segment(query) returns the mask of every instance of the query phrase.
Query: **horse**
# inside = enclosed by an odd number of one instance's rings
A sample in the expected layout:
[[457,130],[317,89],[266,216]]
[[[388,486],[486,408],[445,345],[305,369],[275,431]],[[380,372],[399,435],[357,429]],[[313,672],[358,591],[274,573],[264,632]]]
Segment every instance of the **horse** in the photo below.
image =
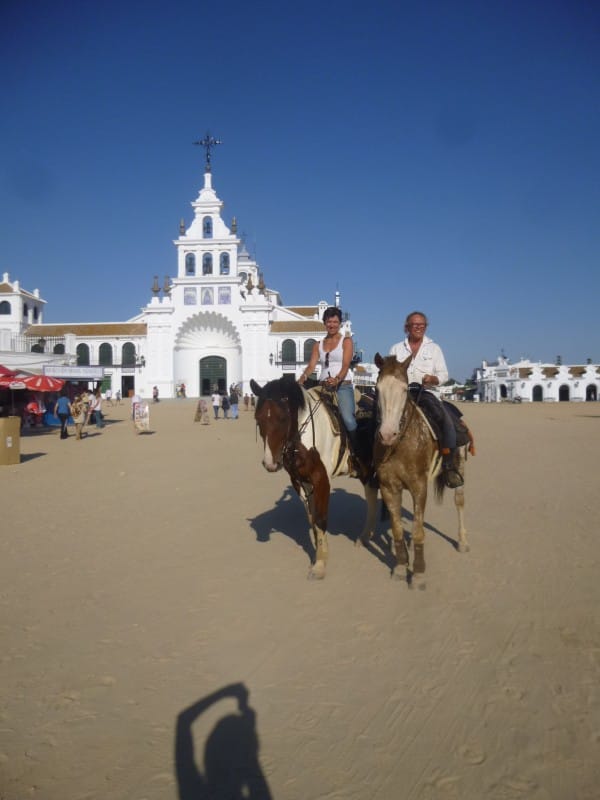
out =
[[[381,493],[390,515],[396,560],[396,566],[406,566],[410,578],[419,577],[425,572],[424,539],[424,518],[429,482],[433,480],[436,498],[441,502],[445,488],[444,479],[441,473],[441,458],[438,443],[429,424],[409,394],[407,372],[412,356],[400,363],[395,356],[383,357],[377,352],[374,362],[379,369],[377,385],[377,399],[379,424],[374,447],[374,465]],[[412,541],[414,552],[412,565],[409,562],[409,555],[402,524],[402,493],[405,488],[410,493],[413,503]],[[454,500],[458,515],[458,533],[457,550],[465,553],[469,548],[464,521],[464,490],[462,486],[454,490]],[[464,477],[468,444],[458,446],[455,456],[455,466]],[[472,444],[472,437],[465,427],[465,434]]]
[[[268,472],[274,473],[283,467],[288,473],[293,487],[303,502],[313,534],[316,554],[308,578],[324,579],[328,557],[327,526],[332,477],[351,473],[350,453],[347,440],[336,427],[319,389],[314,388],[307,390],[297,383],[294,376],[289,375],[269,382],[263,388],[252,379],[249,385],[257,398],[255,418],[264,446],[263,465]],[[360,471],[367,504],[367,514],[361,539],[372,536],[376,522],[377,490],[368,479],[368,469]]]

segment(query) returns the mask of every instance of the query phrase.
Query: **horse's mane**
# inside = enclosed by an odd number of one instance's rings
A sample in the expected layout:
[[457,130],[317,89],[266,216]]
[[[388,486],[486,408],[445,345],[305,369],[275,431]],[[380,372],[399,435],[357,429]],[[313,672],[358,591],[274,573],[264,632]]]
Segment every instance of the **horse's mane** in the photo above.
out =
[[273,380],[267,383],[262,389],[259,402],[269,399],[277,402],[282,400],[287,399],[291,408],[296,409],[304,409],[306,403],[304,391],[292,375],[285,375],[279,379]]
[[405,362],[399,362],[395,355],[391,355],[384,357],[380,356],[376,363],[379,369],[379,375],[381,376],[391,374],[402,379],[407,382],[407,365],[411,358],[410,356]]

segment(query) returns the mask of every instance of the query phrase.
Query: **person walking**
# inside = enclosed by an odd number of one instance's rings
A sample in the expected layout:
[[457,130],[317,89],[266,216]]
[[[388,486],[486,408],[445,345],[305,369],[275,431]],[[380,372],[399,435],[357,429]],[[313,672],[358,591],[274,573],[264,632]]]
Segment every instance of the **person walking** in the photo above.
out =
[[221,397],[220,392],[216,391],[211,395],[211,401],[213,408],[214,414],[214,418],[217,419],[219,418],[219,410],[221,406]]
[[239,416],[239,394],[235,385],[232,385],[231,390],[230,388],[229,402],[231,410],[231,419],[237,420]]
[[95,402],[94,406],[95,420],[96,428],[101,429],[104,427],[104,419],[102,411],[103,400],[100,388],[97,388],[95,395]]
[[229,417],[230,402],[227,394],[224,394],[221,399],[221,407],[223,411],[224,419],[228,419]]
[[86,413],[81,396],[76,396],[71,406],[72,416],[75,427],[75,437],[77,441],[82,439],[83,428],[86,420]]
[[60,436],[61,439],[65,439],[69,437],[67,426],[69,417],[72,411],[70,402],[67,395],[66,390],[63,389],[54,407],[54,415],[58,417],[61,423]]

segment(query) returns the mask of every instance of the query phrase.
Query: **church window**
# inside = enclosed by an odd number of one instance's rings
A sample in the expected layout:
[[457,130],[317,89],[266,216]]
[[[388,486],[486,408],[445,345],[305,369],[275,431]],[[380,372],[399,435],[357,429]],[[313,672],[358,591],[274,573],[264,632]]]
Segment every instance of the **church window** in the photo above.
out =
[[134,367],[136,363],[136,356],[135,345],[131,342],[127,342],[122,346],[122,350],[121,361],[123,367]]
[[201,298],[202,305],[211,305],[214,303],[213,290],[212,288],[203,288]]
[[28,307],[27,303],[24,303],[23,308],[23,317],[26,319],[28,315]]
[[315,339],[307,339],[304,344],[304,363],[308,363],[312,354],[313,348],[315,343]]
[[296,343],[292,340],[288,339],[283,341],[281,354],[282,356],[282,362],[284,365],[289,364],[296,364]]
[[65,353],[65,345],[61,343],[59,343],[55,345],[53,349],[53,353],[57,355],[64,355]]
[[196,288],[192,287],[185,287],[184,290],[184,305],[197,305],[197,299]]
[[244,285],[247,283],[248,275],[246,272],[242,271],[240,272],[239,273],[239,280],[240,284]]
[[90,359],[89,346],[83,343],[78,345],[77,344],[76,352],[77,362],[77,366],[90,366]]
[[34,321],[37,321],[39,316],[39,312],[37,307],[34,307],[33,316]]
[[0,314],[7,315],[11,313],[11,306],[9,302],[7,301],[4,301],[0,302]]
[[203,257],[203,267],[202,271],[203,275],[213,275],[213,258],[211,253],[205,253]]
[[220,258],[220,275],[229,275],[230,271],[230,258],[228,253],[221,253]]
[[185,257],[185,272],[186,276],[194,276],[196,273],[196,261],[194,253],[188,253]]
[[231,287],[219,287],[218,292],[218,300],[219,304],[231,304]]
[[99,357],[98,361],[99,365],[104,366],[111,366],[113,362],[113,357],[112,346],[108,343],[105,342],[100,345],[99,352]]
[[211,216],[206,216],[203,220],[203,238],[211,239],[213,236],[213,224]]

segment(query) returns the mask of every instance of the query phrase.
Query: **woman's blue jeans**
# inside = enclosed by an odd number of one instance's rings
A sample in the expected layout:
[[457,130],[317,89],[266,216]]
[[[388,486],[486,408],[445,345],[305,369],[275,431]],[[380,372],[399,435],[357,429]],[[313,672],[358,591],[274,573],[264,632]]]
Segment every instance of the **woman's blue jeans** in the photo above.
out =
[[345,426],[347,431],[352,431],[356,430],[357,425],[355,417],[355,409],[354,388],[352,384],[341,384],[337,390],[338,407]]

